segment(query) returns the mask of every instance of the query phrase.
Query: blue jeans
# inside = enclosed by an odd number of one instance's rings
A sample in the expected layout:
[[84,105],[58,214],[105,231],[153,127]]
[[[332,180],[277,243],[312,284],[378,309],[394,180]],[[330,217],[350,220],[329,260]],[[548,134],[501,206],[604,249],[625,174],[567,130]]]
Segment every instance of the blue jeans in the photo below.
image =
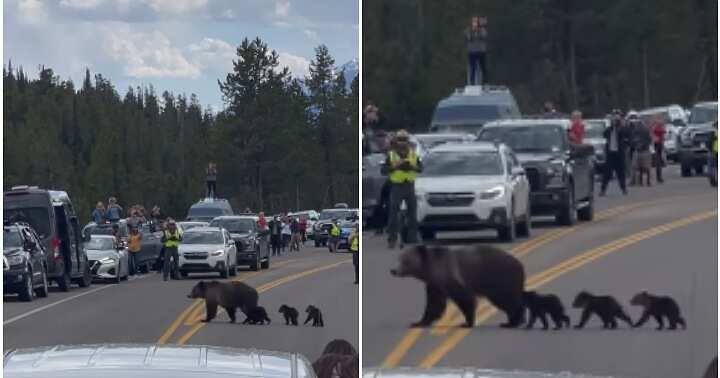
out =
[[[469,81],[470,85],[479,85],[487,83],[486,55],[484,52],[468,52],[468,59],[470,67],[470,76]],[[482,76],[480,82],[478,82],[477,77],[477,69],[480,65],[480,72]]]

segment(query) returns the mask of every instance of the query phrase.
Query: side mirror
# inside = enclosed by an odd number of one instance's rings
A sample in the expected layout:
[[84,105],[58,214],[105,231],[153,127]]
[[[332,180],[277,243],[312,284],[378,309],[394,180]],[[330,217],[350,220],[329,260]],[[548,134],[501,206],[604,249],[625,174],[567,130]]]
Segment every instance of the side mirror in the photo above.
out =
[[29,241],[25,241],[24,244],[23,249],[27,251],[32,251],[36,249],[37,248],[37,244],[35,242],[28,240]]
[[523,176],[526,174],[525,170],[521,167],[513,167],[511,171],[511,175],[516,176]]

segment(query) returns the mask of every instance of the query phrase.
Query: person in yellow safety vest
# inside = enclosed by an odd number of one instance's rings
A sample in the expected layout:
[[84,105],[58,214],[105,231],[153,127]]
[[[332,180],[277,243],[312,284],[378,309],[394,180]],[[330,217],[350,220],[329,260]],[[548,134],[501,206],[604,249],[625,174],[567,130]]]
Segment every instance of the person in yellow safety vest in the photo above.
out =
[[163,232],[162,240],[163,246],[163,280],[167,282],[170,272],[173,279],[179,279],[178,274],[178,263],[179,257],[178,252],[178,248],[182,239],[182,231],[178,229],[175,220],[169,219],[167,222],[167,227]]
[[411,244],[416,242],[417,232],[417,221],[416,216],[417,206],[415,194],[415,183],[416,175],[423,170],[419,158],[410,144],[409,135],[405,130],[400,130],[396,134],[382,170],[383,174],[387,175],[390,182],[390,204],[388,224],[388,244],[391,249],[395,247],[399,231],[401,227],[398,216],[402,202],[405,201],[407,209],[406,220],[408,228],[407,243]]
[[358,225],[356,224],[349,238],[350,242],[350,249],[352,253],[352,256],[355,273],[355,279],[354,284],[359,284],[359,249],[360,239],[359,234]]
[[331,253],[337,252],[338,245],[340,240],[341,231],[338,225],[338,220],[333,218],[329,232],[328,248]]

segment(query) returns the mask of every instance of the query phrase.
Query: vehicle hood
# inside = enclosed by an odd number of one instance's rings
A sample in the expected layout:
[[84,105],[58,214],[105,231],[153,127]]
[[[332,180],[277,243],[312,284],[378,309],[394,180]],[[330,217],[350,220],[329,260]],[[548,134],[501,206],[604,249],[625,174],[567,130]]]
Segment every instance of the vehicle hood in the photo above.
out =
[[525,165],[527,162],[532,164],[537,163],[549,162],[553,160],[563,160],[562,154],[560,152],[554,153],[520,153],[516,152],[516,156],[522,165]]
[[16,247],[10,247],[8,248],[4,248],[3,250],[3,254],[8,256],[17,254],[23,251],[22,248]]
[[216,251],[220,249],[224,249],[224,244],[180,244],[178,250],[181,252],[212,252]]
[[568,378],[613,378],[609,376],[595,376],[583,374],[576,374],[569,372],[545,372],[514,370],[510,371],[506,370],[482,369],[470,368],[451,368],[419,369],[407,368],[381,369],[363,368],[363,378],[434,378],[432,377],[441,378],[555,378],[559,377]]
[[709,130],[713,130],[713,122],[709,122],[707,123],[690,124],[686,126],[685,130],[700,130],[704,131]]
[[86,250],[87,255],[89,260],[99,260],[104,258],[108,258],[117,259],[119,255],[117,251],[111,250]]
[[474,193],[500,185],[504,185],[502,176],[455,176],[427,177],[421,176],[415,181],[416,192],[428,193],[433,192],[449,193],[468,192]]
[[244,240],[249,238],[252,234],[249,232],[245,233],[231,233],[230,235],[233,240]]

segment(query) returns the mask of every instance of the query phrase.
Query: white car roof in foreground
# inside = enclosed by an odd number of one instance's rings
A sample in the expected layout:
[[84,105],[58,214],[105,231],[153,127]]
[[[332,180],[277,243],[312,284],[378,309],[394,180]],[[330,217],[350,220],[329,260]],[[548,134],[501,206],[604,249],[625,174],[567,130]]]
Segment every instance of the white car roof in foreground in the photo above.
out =
[[558,119],[510,119],[498,120],[486,123],[484,127],[492,126],[515,125],[526,125],[530,126],[535,125],[557,125],[559,124],[564,126],[569,127],[572,122],[568,119],[556,118]]
[[494,143],[488,142],[477,141],[477,142],[466,143],[460,144],[446,144],[440,145],[432,149],[432,152],[497,152],[498,150]]

